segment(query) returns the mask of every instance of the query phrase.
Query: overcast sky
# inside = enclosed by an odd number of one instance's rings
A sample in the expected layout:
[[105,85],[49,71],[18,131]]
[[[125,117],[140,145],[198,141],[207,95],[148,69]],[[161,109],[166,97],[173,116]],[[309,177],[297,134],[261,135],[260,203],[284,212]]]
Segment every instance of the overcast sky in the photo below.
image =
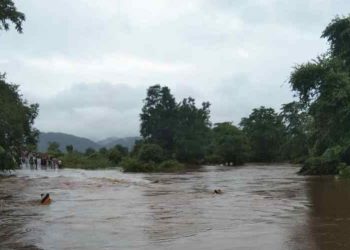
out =
[[0,72],[6,72],[9,81],[19,84],[22,93],[28,101],[40,103],[40,114],[36,121],[36,127],[45,132],[63,132],[95,139],[100,139],[111,136],[123,137],[139,135],[139,115],[148,85],[160,84],[169,86],[178,100],[190,96],[194,97],[199,105],[203,100],[211,103],[211,117],[212,122],[231,121],[236,124],[254,108],[263,105],[279,110],[281,105],[292,100],[293,95],[288,84],[288,79],[293,66],[313,58],[327,49],[327,43],[320,38],[321,32],[335,15],[347,15],[350,11],[350,0],[192,0],[124,0],[15,0],[18,9],[26,14],[23,34],[16,33],[14,29],[0,33]]

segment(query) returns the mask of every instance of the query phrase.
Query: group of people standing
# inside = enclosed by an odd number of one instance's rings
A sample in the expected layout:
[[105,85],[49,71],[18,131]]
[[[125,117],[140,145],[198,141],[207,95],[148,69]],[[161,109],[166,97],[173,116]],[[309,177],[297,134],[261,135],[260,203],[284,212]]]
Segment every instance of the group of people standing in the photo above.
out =
[[62,161],[45,153],[36,153],[30,152],[24,151],[26,152],[22,152],[21,158],[21,162],[22,166],[27,167],[33,168],[37,169],[38,167],[41,168],[50,168],[54,169],[59,168],[62,166]]

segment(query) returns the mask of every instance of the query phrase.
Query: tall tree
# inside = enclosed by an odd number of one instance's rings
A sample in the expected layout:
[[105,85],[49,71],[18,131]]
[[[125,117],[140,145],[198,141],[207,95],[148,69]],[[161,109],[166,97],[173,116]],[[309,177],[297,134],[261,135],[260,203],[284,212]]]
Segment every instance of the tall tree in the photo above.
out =
[[73,145],[67,145],[66,148],[66,152],[70,154],[73,153],[74,149]]
[[122,159],[124,157],[128,155],[128,148],[125,147],[121,145],[118,144],[116,145],[108,151],[108,156],[109,160],[116,164],[118,164]]
[[38,104],[28,104],[19,93],[17,85],[7,83],[4,75],[0,75],[0,146],[2,149],[2,157],[8,159],[5,161],[0,161],[0,170],[16,168],[21,151],[28,145],[35,145],[37,141],[38,131],[33,126],[34,120],[38,114]]
[[58,142],[52,141],[51,143],[51,140],[48,144],[47,153],[49,153],[51,156],[56,157],[61,156],[62,154],[61,150],[60,149],[60,144]]
[[177,107],[177,116],[175,138],[175,154],[177,159],[181,161],[187,162],[191,162],[195,163],[201,161],[204,157],[206,149],[208,145],[209,141],[208,135],[210,131],[210,109],[209,111],[210,104],[207,102],[202,103],[202,108],[197,108],[195,104],[195,100],[190,97],[184,99]]
[[208,141],[207,137],[210,126],[209,118],[210,114],[209,108],[210,104],[206,102],[202,104],[202,108],[197,108],[193,98],[186,98],[181,102],[177,104],[168,87],[162,87],[159,85],[154,85],[148,89],[146,98],[140,115],[141,121],[141,134],[146,143],[157,144],[164,150],[164,154],[166,158],[176,157],[178,160],[188,162],[197,162],[204,158],[205,147]]
[[253,109],[253,111],[248,118],[242,118],[240,125],[243,129],[243,131],[248,137],[251,149],[252,150],[251,155],[253,161],[269,162],[279,160],[280,156],[280,151],[284,138],[285,130],[284,126],[282,122],[282,118],[271,108],[266,108],[263,106],[257,109]]
[[[292,73],[290,79],[290,84],[302,103],[308,107],[308,114],[312,117],[310,157],[323,157],[324,160],[330,158],[334,159],[334,152],[338,152],[339,156],[339,161],[350,158],[347,152],[350,152],[350,133],[349,129],[350,125],[350,16],[341,18],[337,17],[327,26],[321,37],[328,39],[331,47],[327,53],[309,62],[297,66]],[[332,159],[332,164],[327,164],[332,167],[323,167],[318,168],[319,173],[337,173],[337,167]],[[350,160],[345,162],[350,165]]]
[[16,30],[20,33],[22,33],[22,22],[25,21],[25,15],[21,12],[17,11],[17,10],[13,1],[11,0],[0,0],[0,30],[9,30],[10,24],[11,21],[15,26]]
[[[18,165],[19,156],[23,147],[31,148],[35,147],[38,131],[32,127],[34,120],[38,114],[38,105],[36,104],[28,105],[27,103],[18,92],[18,86],[6,82],[5,75],[0,73],[0,170],[15,169]],[[0,0],[0,30],[9,30],[11,22],[15,25],[15,29],[20,33],[22,33],[22,22],[25,21],[25,15],[17,10],[12,0]]]
[[243,164],[247,159],[249,151],[248,140],[246,136],[240,129],[233,125],[229,122],[225,122],[221,123],[216,123],[213,129],[212,144],[214,154],[219,157],[219,163],[238,165]]
[[158,144],[164,148],[165,150],[170,151],[173,149],[174,140],[174,136],[176,117],[176,106],[175,99],[171,93],[169,87],[162,87],[159,85],[155,85],[148,88],[147,92],[147,96],[144,101],[144,105],[142,109],[142,113],[140,114],[141,124],[141,134],[145,140],[149,142]]
[[344,60],[346,65],[350,67],[350,15],[347,17],[340,17],[338,16],[332,20],[330,24],[326,27],[322,34],[321,38],[326,38],[330,45],[330,52],[332,57],[338,57]]
[[310,135],[310,127],[312,120],[307,111],[302,103],[294,101],[290,103],[282,105],[282,110],[280,114],[286,129],[286,138],[282,146],[282,152],[283,158],[287,159],[294,162],[299,162],[304,161],[308,154],[308,147]]

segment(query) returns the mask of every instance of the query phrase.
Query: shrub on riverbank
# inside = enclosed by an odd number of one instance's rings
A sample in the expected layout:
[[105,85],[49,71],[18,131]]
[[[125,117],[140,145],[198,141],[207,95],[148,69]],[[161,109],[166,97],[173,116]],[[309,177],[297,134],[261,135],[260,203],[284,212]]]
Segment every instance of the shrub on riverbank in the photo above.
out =
[[124,172],[153,172],[155,168],[152,164],[146,164],[142,162],[135,158],[134,158],[129,157],[125,158],[121,161],[120,166],[123,168]]
[[155,161],[150,161],[146,162],[135,158],[127,157],[128,158],[124,158],[120,165],[123,168],[124,172],[175,172],[180,171],[184,169],[184,165],[175,160],[166,160],[162,162],[158,163],[153,162]]
[[321,156],[317,157],[311,157],[306,160],[302,168],[299,172],[300,174],[311,175],[333,175],[340,174],[345,177],[347,172],[346,166],[350,163],[347,161],[348,157],[349,146],[340,146],[338,145],[327,149]]
[[338,169],[339,162],[333,161],[335,162],[326,161],[324,158],[320,157],[312,157],[308,159],[307,159],[304,164],[302,168],[300,169],[299,173],[305,175],[334,175],[338,173]]
[[158,171],[161,172],[177,172],[183,170],[185,167],[185,165],[178,162],[179,161],[173,160],[168,160],[161,162],[158,166]]
[[350,166],[348,166],[344,164],[340,165],[338,168],[339,172],[339,176],[343,178],[350,178]]

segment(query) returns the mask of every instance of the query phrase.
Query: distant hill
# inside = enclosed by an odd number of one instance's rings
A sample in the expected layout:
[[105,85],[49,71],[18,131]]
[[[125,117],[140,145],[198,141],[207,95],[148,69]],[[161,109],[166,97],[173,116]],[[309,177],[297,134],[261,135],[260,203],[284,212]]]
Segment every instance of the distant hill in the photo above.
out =
[[83,152],[88,148],[100,149],[98,148],[102,147],[97,143],[89,139],[68,134],[62,133],[53,133],[55,132],[43,133],[41,132],[39,136],[38,146],[38,150],[41,152],[45,152],[47,149],[49,142],[53,142],[54,141],[60,144],[60,149],[64,152],[67,145],[73,145],[73,148],[78,151]]
[[108,148],[110,148],[118,144],[128,148],[130,150],[132,149],[135,143],[135,141],[141,139],[141,137],[136,137],[126,137],[124,138],[110,137],[103,140],[97,142],[102,146]]
[[102,146],[105,146],[110,144],[119,139],[118,137],[109,137],[107,138],[96,142]]
[[46,152],[49,142],[56,142],[60,144],[60,148],[64,153],[67,145],[73,145],[73,148],[78,151],[83,152],[88,148],[98,149],[102,147],[110,148],[118,144],[128,148],[131,150],[135,143],[135,141],[140,139],[140,137],[127,137],[123,138],[111,137],[105,139],[97,142],[91,140],[83,137],[78,137],[73,135],[62,133],[50,132],[46,133],[42,132],[39,134],[38,147],[39,152]]

